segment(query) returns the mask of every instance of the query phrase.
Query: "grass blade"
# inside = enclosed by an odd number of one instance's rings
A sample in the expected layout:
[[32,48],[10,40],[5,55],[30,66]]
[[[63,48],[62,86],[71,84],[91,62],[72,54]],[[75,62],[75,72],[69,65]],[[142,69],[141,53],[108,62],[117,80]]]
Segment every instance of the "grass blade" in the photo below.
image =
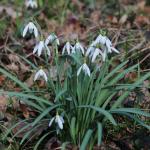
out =
[[93,131],[90,129],[86,132],[86,133],[83,140],[81,145],[80,150],[86,150],[86,148],[88,144],[91,137]]

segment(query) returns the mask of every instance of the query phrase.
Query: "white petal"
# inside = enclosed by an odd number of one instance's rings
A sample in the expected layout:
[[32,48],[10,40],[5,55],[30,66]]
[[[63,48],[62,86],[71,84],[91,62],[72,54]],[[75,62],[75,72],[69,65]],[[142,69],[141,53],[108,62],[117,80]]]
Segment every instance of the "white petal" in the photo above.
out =
[[59,39],[57,37],[56,41],[57,45],[60,45]]
[[82,52],[84,55],[84,49],[82,45],[81,44],[79,45]]
[[33,54],[35,54],[37,52],[38,48],[38,44],[34,47]]
[[49,40],[48,37],[45,41],[45,45],[48,45],[49,44]]
[[84,54],[84,49],[82,45],[78,42],[77,42],[74,47],[75,47],[75,50],[80,51]]
[[88,68],[87,64],[85,64],[83,65],[83,69],[86,75],[87,73],[90,78],[90,73],[91,75],[89,67]]
[[75,53],[75,47],[72,47],[72,49],[71,53]]
[[87,50],[85,55],[88,56],[90,54],[92,54],[93,55],[95,48],[90,46]]
[[63,124],[59,116],[57,121],[59,122],[57,122],[60,129],[63,129]]
[[80,73],[83,66],[83,65],[78,69],[77,74],[78,77]]
[[40,41],[38,45],[38,56],[40,56],[44,47],[44,42],[42,41]]
[[116,48],[112,47],[111,46],[112,51],[117,52],[115,53],[119,53],[119,52]]
[[112,53],[110,52],[112,52],[111,49],[112,44],[110,40],[108,38],[106,41],[106,45],[108,52]]
[[39,70],[35,75],[34,77],[34,81],[35,81],[39,78],[40,74]]
[[50,121],[49,124],[49,128],[51,126],[55,118],[54,116]]
[[63,47],[62,54],[64,54],[65,53],[66,45]]
[[90,46],[91,47],[96,47],[96,46],[98,43],[96,40],[92,42]]
[[46,82],[47,82],[48,79],[46,74],[43,70],[43,75],[42,75]]
[[62,122],[63,124],[64,122],[64,121],[63,117],[60,116],[60,118]]
[[93,54],[92,58],[92,62],[94,62],[96,58],[99,54],[100,53],[100,49],[96,48]]
[[36,27],[34,27],[34,35],[37,39],[38,35],[38,31]]
[[24,38],[28,30],[29,26],[27,24],[23,31],[23,36]]
[[47,55],[50,56],[51,56],[51,53],[49,48],[46,44],[45,47],[47,51]]
[[66,49],[68,54],[70,54],[70,50],[71,46],[69,42],[67,42],[66,45]]

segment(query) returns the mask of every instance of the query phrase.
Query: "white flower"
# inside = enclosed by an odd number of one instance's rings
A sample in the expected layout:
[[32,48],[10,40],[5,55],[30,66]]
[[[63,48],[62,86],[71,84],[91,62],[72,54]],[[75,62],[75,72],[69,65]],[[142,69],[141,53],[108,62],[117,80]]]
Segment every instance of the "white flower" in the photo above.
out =
[[84,55],[84,49],[82,45],[78,42],[77,42],[74,47],[75,52],[76,51],[81,51]]
[[48,45],[49,43],[53,43],[54,41],[57,45],[61,45],[60,44],[58,37],[54,34],[50,34],[45,41],[45,44]]
[[63,129],[64,120],[62,116],[60,116],[57,112],[56,116],[51,119],[49,123],[49,128],[51,126],[54,120],[55,120],[55,124],[56,122],[58,126],[60,129]]
[[85,56],[87,56],[91,57],[93,54],[95,50],[95,47],[91,46],[87,49]]
[[95,43],[96,44],[103,44],[103,46],[106,42],[107,37],[106,36],[102,36],[101,34],[96,38]]
[[37,2],[36,0],[26,0],[25,4],[27,8],[37,8],[38,7]]
[[113,50],[114,52],[119,53],[119,51],[112,46],[112,43],[108,37],[104,36],[103,36],[100,34],[96,39],[93,44],[93,45],[96,44],[100,44],[101,48],[104,49],[105,49],[106,46],[107,51],[110,53],[112,53]]
[[36,72],[34,79],[35,82],[38,78],[43,77],[46,82],[47,82],[48,79],[46,73],[42,70],[44,69],[40,69],[40,70]]
[[38,30],[36,26],[33,24],[35,23],[29,22],[25,27],[23,31],[23,36],[24,38],[27,33],[29,30],[30,35],[33,31],[35,37],[38,37]]
[[85,63],[81,66],[80,67],[77,72],[77,75],[78,77],[81,71],[82,69],[84,73],[90,77],[90,73],[91,75],[90,70],[86,63]]
[[93,54],[92,58],[92,62],[94,62],[97,56],[100,55],[102,56],[102,60],[105,61],[107,54],[106,50],[105,49],[103,53],[99,48],[96,48]]
[[47,55],[51,56],[50,55],[50,51],[47,45],[45,45],[44,41],[40,41],[35,47],[33,51],[33,53],[34,55],[37,51],[38,55],[39,57],[44,49],[47,51]]
[[96,48],[93,54],[92,58],[92,62],[94,62],[96,58],[100,53],[101,50],[98,48]]
[[67,42],[64,46],[62,52],[63,55],[65,52],[66,50],[69,55],[71,52],[71,50],[73,50],[73,48],[69,42]]

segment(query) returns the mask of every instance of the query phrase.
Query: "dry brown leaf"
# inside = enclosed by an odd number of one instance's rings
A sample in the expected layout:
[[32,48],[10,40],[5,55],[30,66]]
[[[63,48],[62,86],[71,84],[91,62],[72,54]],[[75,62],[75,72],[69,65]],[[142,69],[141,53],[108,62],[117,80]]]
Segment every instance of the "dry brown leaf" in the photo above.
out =
[[31,75],[25,82],[28,86],[28,87],[32,87],[34,83],[33,80],[35,74],[34,73],[32,74]]
[[0,109],[4,114],[6,112],[8,101],[8,97],[6,96],[1,95],[0,98]]
[[14,71],[18,73],[19,69],[18,64],[17,66],[14,62],[6,66],[9,70]]
[[8,57],[11,62],[20,62],[20,59],[17,55],[13,54],[9,54]]
[[137,16],[135,20],[136,23],[140,25],[149,24],[150,24],[149,18],[145,16],[144,16],[140,15],[142,16]]
[[20,103],[20,108],[23,113],[23,115],[27,120],[29,118],[30,114],[28,108],[25,104]]
[[5,10],[6,14],[7,14],[14,19],[15,19],[19,16],[21,16],[21,13],[19,12],[15,12],[17,11],[12,8],[13,7],[6,6],[0,6],[0,13],[4,12]]
[[120,24],[124,24],[127,20],[128,16],[129,15],[125,14],[120,18],[119,22]]
[[1,87],[4,81],[5,81],[6,77],[5,77],[2,75],[0,75],[0,85]]

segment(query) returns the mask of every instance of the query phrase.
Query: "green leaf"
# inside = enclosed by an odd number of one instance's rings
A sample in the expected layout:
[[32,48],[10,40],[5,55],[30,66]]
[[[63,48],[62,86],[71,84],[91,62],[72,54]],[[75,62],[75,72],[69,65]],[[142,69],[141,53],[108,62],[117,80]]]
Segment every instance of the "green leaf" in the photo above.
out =
[[116,71],[118,71],[129,62],[127,61],[124,62],[119,65],[114,69],[104,78],[104,82],[108,80],[110,78],[116,73],[118,72]]
[[98,128],[98,133],[97,131],[98,137],[98,146],[102,145],[101,144],[102,138],[102,125],[99,121],[97,124]]
[[118,109],[113,109],[109,111],[112,113],[118,113],[119,115],[120,112],[124,112],[131,113],[144,116],[146,117],[150,117],[150,113],[139,110],[141,109],[135,108],[116,108]]
[[75,133],[76,127],[75,129],[76,118],[74,116],[71,120],[70,130],[72,138],[75,144],[75,139],[76,131]]
[[32,150],[37,150],[37,149],[42,141],[51,133],[53,133],[51,132],[53,131],[49,132],[43,135],[38,141],[34,147],[34,149]]
[[64,89],[62,90],[56,95],[55,102],[64,94],[66,93],[67,89]]
[[80,150],[86,150],[87,144],[88,146],[89,141],[92,136],[91,136],[93,131],[90,129],[86,132],[86,133],[80,147]]
[[112,115],[110,115],[112,114],[108,112],[110,111],[107,111],[102,108],[94,106],[86,105],[77,106],[80,108],[89,108],[94,110],[102,114],[108,119],[110,120],[110,121],[113,125],[117,125],[117,124]]

